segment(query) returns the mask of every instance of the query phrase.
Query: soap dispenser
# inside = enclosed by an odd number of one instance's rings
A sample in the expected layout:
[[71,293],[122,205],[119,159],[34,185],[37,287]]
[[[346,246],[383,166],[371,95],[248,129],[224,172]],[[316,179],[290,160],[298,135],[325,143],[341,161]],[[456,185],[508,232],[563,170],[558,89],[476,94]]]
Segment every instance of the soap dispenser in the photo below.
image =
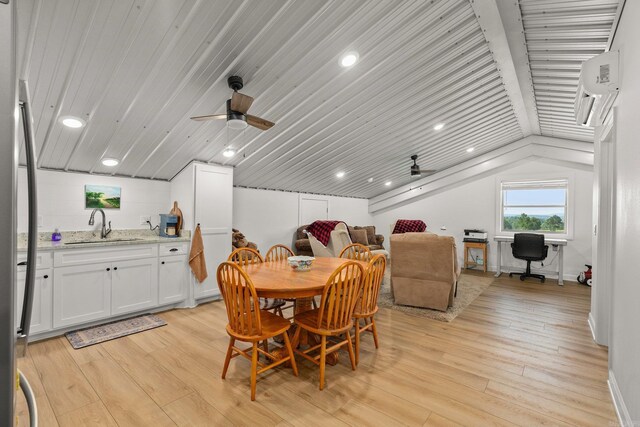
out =
[[56,227],[54,232],[52,233],[51,240],[56,242],[62,240],[62,236],[60,232],[59,233],[59,228]]

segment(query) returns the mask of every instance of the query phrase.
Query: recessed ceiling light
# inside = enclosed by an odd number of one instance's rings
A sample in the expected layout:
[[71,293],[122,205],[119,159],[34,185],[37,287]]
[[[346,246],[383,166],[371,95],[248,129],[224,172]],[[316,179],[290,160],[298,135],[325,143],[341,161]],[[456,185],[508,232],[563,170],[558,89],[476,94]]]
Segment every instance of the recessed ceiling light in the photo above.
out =
[[228,148],[223,151],[223,156],[229,158],[234,156],[236,152],[235,151],[234,149]]
[[71,116],[64,116],[59,119],[62,124],[68,127],[73,128],[80,128],[84,126],[86,122],[83,120],[79,118]]
[[387,181],[386,183],[385,181],[385,186],[389,186],[393,183],[391,181]]
[[444,128],[445,124],[446,123],[440,123],[436,124],[433,128],[434,130],[438,131]]
[[119,160],[114,158],[103,158],[102,160],[102,164],[105,166],[112,167],[116,166],[119,164]]
[[343,67],[350,67],[354,65],[358,61],[359,57],[357,52],[351,51],[353,52],[348,52],[343,55],[340,60],[340,65]]
[[474,151],[474,147],[470,147],[465,150],[469,153],[470,153]]
[[372,178],[368,178],[367,182],[370,183],[372,183],[374,179],[375,178],[370,177]]
[[345,172],[341,171],[337,173],[336,175],[337,176],[335,177],[342,178],[345,176]]

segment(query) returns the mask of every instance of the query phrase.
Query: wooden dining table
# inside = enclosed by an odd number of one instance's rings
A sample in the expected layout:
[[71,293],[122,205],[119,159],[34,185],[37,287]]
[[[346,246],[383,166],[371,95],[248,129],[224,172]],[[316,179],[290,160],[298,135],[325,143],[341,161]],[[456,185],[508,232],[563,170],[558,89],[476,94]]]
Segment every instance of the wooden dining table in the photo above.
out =
[[[328,279],[335,270],[343,264],[352,260],[341,258],[320,257],[315,259],[309,271],[296,271],[291,268],[286,260],[260,263],[248,265],[243,267],[251,279],[259,297],[265,298],[296,299],[294,315],[311,309],[313,296],[321,295]],[[315,345],[317,340],[315,336],[302,333],[299,342],[291,344],[295,346],[304,345]],[[337,352],[327,355],[327,363],[336,364],[338,360]],[[368,267],[366,262],[357,261],[364,268]]]

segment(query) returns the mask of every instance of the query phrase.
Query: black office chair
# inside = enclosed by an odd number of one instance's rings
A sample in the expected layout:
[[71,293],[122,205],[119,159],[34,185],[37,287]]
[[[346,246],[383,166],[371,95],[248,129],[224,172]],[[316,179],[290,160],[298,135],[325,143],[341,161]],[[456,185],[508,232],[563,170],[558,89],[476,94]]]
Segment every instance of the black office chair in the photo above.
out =
[[542,261],[547,258],[548,250],[548,246],[544,244],[544,234],[522,233],[516,233],[514,236],[514,241],[511,245],[512,249],[512,253],[515,258],[525,260],[527,261],[526,271],[523,273],[519,273],[513,272],[508,274],[510,278],[515,274],[520,274],[520,280],[524,281],[526,277],[532,277],[540,279],[543,284],[545,281],[545,276],[543,275],[531,273],[531,261]]

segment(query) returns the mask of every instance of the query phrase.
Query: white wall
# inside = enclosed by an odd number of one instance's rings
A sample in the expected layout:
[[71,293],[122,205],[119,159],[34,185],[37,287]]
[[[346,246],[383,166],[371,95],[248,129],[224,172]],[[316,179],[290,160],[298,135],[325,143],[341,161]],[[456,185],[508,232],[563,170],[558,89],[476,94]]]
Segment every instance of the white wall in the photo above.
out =
[[[299,227],[299,201],[300,193],[240,188],[234,188],[233,203],[233,227],[241,231],[249,241],[255,242],[263,254],[274,244],[285,244],[293,248],[295,230]],[[350,225],[372,225],[372,218],[368,212],[368,201],[364,199],[326,196],[329,201],[329,218],[344,221]]]
[[[565,248],[564,257],[564,279],[575,281],[577,276],[584,268],[584,263],[590,263],[591,254],[592,192],[593,172],[585,167],[574,168],[540,160],[527,160],[518,163],[511,168],[465,183],[428,197],[420,199],[404,205],[374,214],[374,224],[379,232],[385,235],[385,242],[389,241],[390,226],[397,219],[421,219],[427,223],[428,231],[443,235],[450,235],[456,238],[460,263],[463,257],[463,230],[469,228],[483,229],[489,233],[490,242],[489,247],[488,264],[489,270],[496,270],[496,244],[491,238],[496,235],[497,197],[497,181],[502,177],[526,177],[539,178],[545,176],[573,176],[575,197],[574,237]],[[514,266],[513,270],[523,269],[523,262],[512,258],[509,250],[505,245],[503,252],[503,266]],[[557,254],[550,249],[550,254],[544,266],[544,270],[555,270],[557,266],[557,257],[551,264],[547,264]],[[533,263],[533,267],[539,267],[540,263]],[[444,226],[447,230],[440,230]]]
[[[38,231],[51,231],[58,227],[62,230],[100,230],[101,220],[99,215],[95,222],[95,226],[88,225],[91,209],[85,209],[84,192],[84,184],[91,184],[121,186],[121,209],[105,209],[107,221],[112,221],[112,229],[146,228],[146,225],[140,225],[140,216],[151,216],[151,220],[154,225],[159,222],[159,213],[168,213],[172,207],[170,199],[170,184],[167,182],[139,179],[112,177],[75,173],[40,170],[37,172],[38,206],[39,214],[42,218],[42,225]],[[27,181],[25,168],[19,168],[18,175],[18,232],[27,232],[27,202],[26,191]]]
[[640,54],[639,50],[640,30],[640,1],[627,1],[611,50],[620,50],[620,68],[621,76],[620,93],[617,99],[615,138],[613,142],[615,153],[615,222],[613,267],[614,275],[611,298],[611,328],[609,346],[610,381],[613,385],[614,399],[625,423],[640,423],[640,314],[638,308],[640,297],[638,262],[640,258],[640,144],[638,138],[640,131],[640,121],[638,117],[638,104],[640,100]]

